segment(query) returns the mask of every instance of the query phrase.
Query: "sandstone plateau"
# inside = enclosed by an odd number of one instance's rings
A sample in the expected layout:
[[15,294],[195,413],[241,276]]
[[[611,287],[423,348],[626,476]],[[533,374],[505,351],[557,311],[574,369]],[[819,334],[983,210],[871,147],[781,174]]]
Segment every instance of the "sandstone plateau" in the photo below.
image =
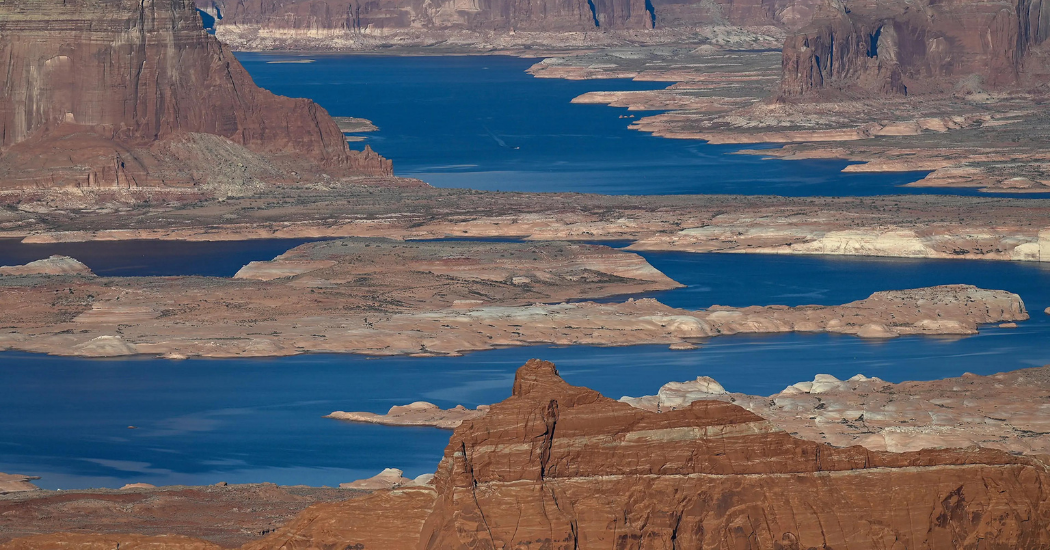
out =
[[0,494],[28,491],[34,491],[39,489],[31,481],[38,479],[38,477],[13,474],[0,473]]
[[[840,6],[828,25],[846,25],[846,30],[817,26],[791,37],[782,54],[659,47],[606,50],[549,58],[529,69],[540,78],[629,78],[673,83],[663,90],[587,93],[573,100],[580,103],[602,103],[634,109],[671,111],[634,119],[630,127],[664,137],[734,144],[787,143],[782,149],[762,149],[750,153],[790,159],[846,159],[859,162],[846,168],[846,172],[930,171],[912,187],[969,187],[997,193],[1044,193],[1050,191],[1050,157],[1040,145],[1050,126],[1050,118],[1040,106],[1047,98],[1042,47],[1011,46],[1009,35],[1031,31],[1010,26],[1036,24],[1025,14],[1017,15],[1012,4],[962,2],[932,6],[929,11],[958,12],[935,19],[940,26],[959,25],[966,39],[947,38],[931,31],[925,36],[940,53],[899,55],[907,70],[898,67],[895,49],[883,44],[882,58],[867,56],[884,42],[897,40],[894,24],[905,33],[927,33],[920,24],[914,28],[885,19],[864,19],[870,31],[855,30],[851,18],[864,13],[865,6],[847,3],[848,16]],[[924,74],[923,63],[941,64],[934,75]],[[924,49],[922,40],[910,40],[900,48]],[[1000,41],[994,47],[975,40],[977,36]],[[905,6],[908,17],[923,19],[918,10]],[[1038,4],[1031,7],[1034,13],[1043,14]],[[997,81],[986,74],[1005,74]]]
[[0,337],[0,348],[57,354],[103,357],[144,354],[178,357],[280,356],[311,352],[348,352],[378,355],[435,355],[533,344],[600,345],[665,344],[688,349],[703,338],[736,333],[829,332],[884,339],[901,335],[975,335],[980,324],[1028,320],[1023,302],[1016,294],[961,285],[876,293],[868,298],[839,306],[712,307],[702,312],[668,307],[654,299],[577,301],[680,287],[634,253],[601,246],[560,243],[503,243],[451,241],[407,242],[361,238],[305,244],[269,262],[249,264],[232,279],[201,277],[112,277],[36,275],[0,277],[0,304],[7,313]]
[[1040,66],[1041,58],[1033,52],[1050,34],[1050,11],[1044,11],[1042,1],[1016,0],[998,2],[968,1],[947,3],[882,1],[829,2],[808,26],[787,38],[783,50],[782,94],[793,95],[830,91],[905,94],[910,90],[919,92],[946,91],[965,77],[994,88],[1016,85],[1024,77],[1045,79],[1045,67]]
[[126,188],[208,187],[217,194],[236,194],[268,184],[308,177],[390,174],[390,163],[367,149],[363,152],[350,151],[339,127],[323,109],[309,100],[280,97],[257,87],[229,49],[204,31],[193,5],[185,0],[103,1],[12,0],[0,5],[0,69],[8,76],[0,96],[0,187],[21,189],[41,187]]
[[[507,547],[582,548],[602,547],[775,548],[1042,548],[1050,546],[1050,475],[1042,462],[1000,451],[979,448],[892,453],[873,451],[856,446],[843,448],[797,439],[740,406],[716,401],[695,401],[685,408],[659,413],[639,409],[562,381],[552,363],[532,360],[518,371],[511,396],[482,417],[466,422],[455,430],[431,486],[378,491],[364,498],[313,506],[273,534],[245,545],[244,549],[301,548],[483,548]],[[4,549],[66,544],[165,543],[172,549],[202,547],[200,541],[101,535],[54,534],[10,541]]]
[[162,202],[143,195],[110,195],[100,191],[0,192],[0,237],[16,237],[30,243],[147,239],[211,241],[269,238],[372,237],[419,239],[485,237],[581,241],[628,240],[636,249],[699,252],[762,252],[1039,261],[1050,260],[1050,203],[1038,200],[945,196],[899,196],[835,198],[708,195],[684,196],[609,196],[550,193],[505,193],[386,185],[377,177],[373,185],[333,183],[329,186],[283,186],[263,194],[202,203],[197,200]]
[[902,452],[928,449],[978,446],[1046,458],[1050,454],[1050,367],[1039,367],[986,376],[969,375],[941,380],[894,383],[858,375],[844,381],[822,373],[813,381],[794,384],[777,394],[766,397],[727,392],[713,380],[703,377],[695,381],[667,383],[655,396],[625,397],[620,400],[643,409],[659,412],[688,408],[693,401],[716,400],[734,403],[760,415],[781,429],[803,439],[831,444],[840,447],[859,445],[872,450]]
[[473,410],[464,407],[460,405],[450,409],[443,409],[429,402],[414,402],[407,405],[391,407],[387,413],[381,414],[366,412],[355,412],[335,411],[325,417],[343,421],[396,426],[428,426],[446,429],[454,429],[464,422],[484,415],[490,408],[486,405],[482,405]]

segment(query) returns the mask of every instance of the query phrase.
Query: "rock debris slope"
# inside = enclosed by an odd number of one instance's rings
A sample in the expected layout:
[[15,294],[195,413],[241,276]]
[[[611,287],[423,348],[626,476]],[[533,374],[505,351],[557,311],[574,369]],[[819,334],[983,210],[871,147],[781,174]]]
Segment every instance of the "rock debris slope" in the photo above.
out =
[[350,151],[338,126],[321,107],[309,100],[280,97],[258,87],[228,49],[204,31],[192,3],[182,0],[109,1],[93,0],[8,0],[0,5],[0,72],[8,76],[0,90],[0,174],[3,187],[112,187],[181,186],[204,183],[214,179],[291,178],[294,171],[328,171],[340,176],[351,173],[389,174],[390,164],[370,151]]

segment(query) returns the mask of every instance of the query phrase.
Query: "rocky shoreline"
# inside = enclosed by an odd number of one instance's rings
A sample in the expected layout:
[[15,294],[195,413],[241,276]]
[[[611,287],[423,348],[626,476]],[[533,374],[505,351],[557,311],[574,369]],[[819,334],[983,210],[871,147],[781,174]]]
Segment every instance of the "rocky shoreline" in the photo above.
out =
[[222,201],[148,202],[150,195],[131,192],[100,201],[93,193],[50,191],[15,200],[0,210],[0,238],[18,238],[28,243],[85,242],[96,240],[240,240],[266,238],[381,237],[396,239],[489,238],[584,241],[627,240],[636,249],[657,251],[828,254],[923,258],[952,258],[1050,262],[1050,206],[1043,200],[945,196],[793,197],[711,195],[653,196],[617,196],[486,192],[401,185],[402,180],[369,180],[356,184],[334,184],[329,188],[285,186],[277,196],[232,197]]
[[631,51],[612,49],[546,58],[528,71],[539,78],[594,79],[619,78],[672,82],[666,89],[653,91],[591,92],[575,98],[573,102],[605,104],[639,110],[670,111],[642,117],[630,123],[632,128],[666,138],[702,140],[721,144],[781,143],[780,148],[745,151],[752,154],[787,159],[843,159],[857,162],[846,169],[851,172],[926,171],[932,172],[909,187],[969,188],[998,193],[1050,193],[1050,157],[1036,144],[1050,124],[1038,106],[1044,99],[1041,89],[976,89],[953,93],[929,93],[913,97],[876,94],[849,94],[784,97],[779,90],[788,52],[782,54],[659,47],[635,47]]
[[[665,386],[660,395],[635,401],[633,406],[563,382],[551,364],[533,359],[517,372],[511,397],[456,428],[434,478],[423,483],[406,480],[393,468],[365,482],[391,486],[351,500],[314,504],[271,533],[255,534],[241,549],[354,547],[439,548],[546,541],[587,546],[608,544],[620,536],[700,547],[759,540],[761,547],[804,548],[820,544],[837,547],[880,548],[887,537],[910,547],[940,547],[958,540],[991,540],[1013,547],[1037,548],[1047,545],[1047,467],[1040,447],[1026,457],[982,447],[930,449],[894,453],[808,441],[727,400],[734,399],[711,380]],[[875,384],[875,392],[903,398],[906,406],[927,400],[952,414],[970,415],[1016,397],[1017,389],[1047,399],[1048,367],[998,375],[892,385],[874,379],[832,380],[824,376],[773,397],[827,396],[826,416],[833,413],[840,392],[858,396],[856,385]],[[161,544],[172,549],[218,548],[201,538],[205,523],[168,528],[178,536],[156,536],[158,522],[133,519],[124,525],[132,534],[57,533],[65,519],[51,519],[49,524],[18,524],[20,531],[42,533],[0,544],[6,550],[72,545],[85,548]],[[21,497],[23,510],[53,507],[48,497]],[[944,394],[974,395],[975,402],[953,401]],[[1031,437],[1016,430],[1002,434],[1009,441]],[[900,425],[922,427],[927,423],[923,416]],[[893,530],[858,528],[876,522]],[[932,409],[901,407],[895,414]],[[971,422],[975,435],[987,428]],[[209,539],[230,537],[212,530]],[[87,517],[67,511],[65,518]],[[644,410],[655,403],[660,412]]]
[[1029,316],[1019,296],[1008,292],[958,285],[876,293],[866,299],[839,306],[712,307],[702,312],[671,308],[654,299],[596,302],[586,300],[681,287],[634,253],[601,246],[553,242],[527,243],[440,241],[405,242],[360,238],[311,243],[298,247],[269,262],[252,262],[231,279],[208,277],[110,277],[34,274],[0,276],[0,305],[10,312],[0,336],[0,348],[72,356],[105,357],[146,354],[170,358],[283,356],[314,352],[384,355],[455,355],[470,351],[539,344],[619,346],[662,343],[677,349],[691,349],[701,340],[720,335],[744,333],[829,332],[872,338],[890,338],[902,335],[974,335],[981,324],[1025,321]]

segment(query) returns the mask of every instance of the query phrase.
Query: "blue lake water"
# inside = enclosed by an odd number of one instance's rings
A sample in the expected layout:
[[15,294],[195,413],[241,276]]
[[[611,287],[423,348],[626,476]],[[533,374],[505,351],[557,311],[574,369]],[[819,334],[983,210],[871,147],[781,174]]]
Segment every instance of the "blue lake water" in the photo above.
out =
[[[312,98],[334,115],[370,118],[381,130],[363,135],[374,150],[392,159],[397,175],[417,177],[437,186],[491,190],[592,192],[610,194],[666,194],[711,193],[805,195],[864,195],[932,192],[899,186],[922,178],[926,173],[841,174],[848,162],[832,160],[782,161],[729,153],[754,146],[712,145],[697,141],[663,139],[627,128],[631,121],[646,114],[608,106],[572,104],[571,99],[588,91],[664,89],[668,83],[615,80],[573,81],[535,78],[523,71],[538,60],[501,56],[402,57],[367,55],[311,55],[312,64],[270,63],[290,56],[240,52],[236,55],[259,85],[283,95]],[[946,191],[974,195],[972,190]]]
[[196,242],[143,240],[135,241],[24,244],[18,239],[0,239],[0,266],[20,265],[54,255],[63,255],[76,258],[101,276],[167,276],[188,275],[231,277],[248,262],[270,260],[294,247],[318,239],[264,239],[245,241]]
[[341,423],[321,417],[335,409],[383,412],[392,405],[427,399],[442,406],[490,404],[508,396],[515,369],[531,356],[555,361],[568,382],[592,387],[612,397],[653,393],[665,382],[711,375],[731,390],[767,395],[820,372],[844,378],[860,372],[894,381],[939,378],[970,372],[985,374],[1050,363],[1050,318],[1041,311],[1050,305],[1050,266],[1003,262],[713,254],[645,253],[651,263],[689,287],[656,295],[667,304],[688,308],[725,305],[840,303],[862,298],[877,290],[964,282],[1019,292],[1034,317],[1016,329],[984,327],[978,336],[960,339],[909,337],[880,342],[835,335],[734,336],[710,339],[699,351],[670,351],[664,346],[608,348],[546,346],[478,352],[455,358],[371,358],[341,355],[314,355],[275,359],[169,361],[146,358],[111,360],[76,359],[7,352],[0,354],[0,376],[6,389],[0,408],[0,471],[42,475],[41,486],[49,488],[112,487],[135,481],[158,484],[270,481],[285,484],[331,485],[371,475],[384,467],[398,467],[413,475],[433,471],[448,439],[448,432],[425,428],[395,428]]
[[[1009,290],[1022,295],[1033,318],[1014,330],[985,326],[977,337],[961,338],[907,337],[880,342],[836,335],[731,336],[712,339],[694,351],[670,351],[664,346],[608,348],[546,346],[495,350],[453,358],[369,358],[337,354],[268,359],[168,361],[150,358],[107,360],[63,358],[12,352],[0,353],[0,471],[44,476],[39,485],[48,488],[118,487],[129,482],[204,484],[222,481],[330,485],[372,475],[384,467],[402,467],[410,476],[433,471],[448,440],[448,432],[425,428],[395,428],[341,423],[321,417],[335,409],[383,412],[393,405],[423,399],[442,406],[490,404],[508,396],[515,369],[531,356],[555,361],[568,382],[589,386],[613,397],[654,393],[666,381],[712,376],[731,390],[767,395],[820,372],[845,378],[859,372],[893,381],[942,378],[969,372],[985,374],[1050,363],[1050,317],[1041,312],[1050,305],[1050,265],[1001,262],[711,254],[643,253],[652,264],[688,287],[651,295],[672,306],[697,309],[712,305],[835,304],[863,298],[876,291],[955,283]],[[663,83],[537,80],[523,72],[533,61],[506,57],[434,57],[317,56],[314,64],[268,64],[279,55],[238,54],[258,83],[281,94],[314,98],[337,116],[364,116],[382,128],[366,138],[376,150],[394,159],[398,174],[420,177],[436,185],[488,189],[646,194],[705,193],[772,193],[786,195],[861,195],[918,192],[898,185],[920,178],[921,173],[868,175],[840,174],[844,161],[772,161],[729,153],[739,148],[654,137],[627,129],[626,110],[569,103],[573,97],[591,90],[654,89]],[[0,240],[0,265],[18,264],[56,254],[75,256],[101,275],[231,275],[248,261],[269,259],[304,241],[281,240],[222,243],[137,242],[30,245]]]

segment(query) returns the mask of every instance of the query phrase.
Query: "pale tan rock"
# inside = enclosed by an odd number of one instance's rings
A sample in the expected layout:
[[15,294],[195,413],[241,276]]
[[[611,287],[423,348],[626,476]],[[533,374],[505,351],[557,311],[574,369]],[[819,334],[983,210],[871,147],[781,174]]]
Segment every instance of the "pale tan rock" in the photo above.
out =
[[290,277],[333,266],[336,262],[330,261],[279,260],[269,261],[253,261],[243,267],[234,275],[234,279],[252,279],[266,281],[286,277]]
[[404,486],[411,486],[415,484],[414,480],[403,477],[403,471],[395,468],[387,468],[373,477],[346,483],[341,483],[340,488],[347,489],[370,490],[394,489]]
[[35,476],[29,476],[17,474],[12,474],[0,473],[0,494],[16,492],[31,491],[40,489],[30,482],[41,478]]
[[[767,419],[778,428],[802,438],[843,447],[859,444],[875,451],[901,452],[943,448],[979,446],[1032,455],[1050,455],[1050,366],[985,376],[968,374],[952,379],[892,384],[875,377],[855,376],[845,381],[822,373],[813,380],[790,385],[779,393],[766,397],[736,393],[720,394],[684,394],[674,408],[682,408],[697,400],[731,401]],[[634,407],[657,412],[669,411],[659,395],[620,399]],[[668,383],[659,393],[678,383]]]
[[384,415],[366,412],[352,412],[336,411],[324,417],[345,421],[397,426],[431,426],[446,429],[453,429],[459,426],[462,422],[479,417],[487,412],[488,406],[483,404],[474,410],[468,409],[460,405],[450,409],[443,409],[429,402],[416,402],[403,406],[394,406]]
[[87,266],[75,259],[67,256],[53,255],[46,259],[33,261],[20,266],[0,266],[0,275],[69,275],[94,276],[93,272]]
[[120,489],[122,490],[135,489],[151,489],[156,488],[156,486],[148,483],[131,483],[123,485]]

